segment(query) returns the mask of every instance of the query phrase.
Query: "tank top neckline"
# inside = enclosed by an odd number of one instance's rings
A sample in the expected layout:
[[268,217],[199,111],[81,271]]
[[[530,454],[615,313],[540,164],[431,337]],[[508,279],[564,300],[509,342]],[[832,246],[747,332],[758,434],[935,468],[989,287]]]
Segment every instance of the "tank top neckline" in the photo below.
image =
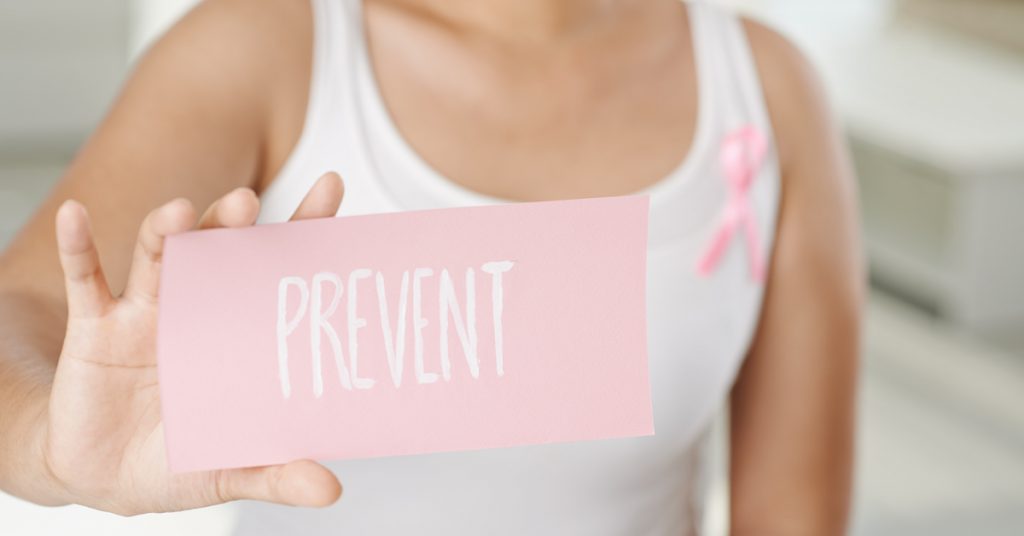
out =
[[[395,166],[402,168],[402,188],[419,187],[418,196],[429,195],[436,207],[450,206],[487,205],[520,202],[517,200],[493,196],[462,185],[450,179],[427,162],[411,145],[399,129],[384,100],[373,66],[367,35],[366,22],[361,0],[352,0],[355,43],[352,60],[353,79],[356,87],[352,94],[366,129],[373,132],[373,142],[377,145],[370,153],[370,159],[389,159],[388,167]],[[686,10],[696,77],[697,113],[692,139],[681,159],[671,171],[651,184],[625,195],[647,195],[653,207],[665,204],[677,197],[688,183],[694,179],[701,155],[706,155],[712,136],[712,125],[714,92],[711,86],[712,78],[706,54],[702,53],[701,24],[696,23],[700,13],[690,2],[680,2]],[[378,182],[391,203],[402,209],[413,209],[393,189],[387,179],[390,174],[381,172]]]

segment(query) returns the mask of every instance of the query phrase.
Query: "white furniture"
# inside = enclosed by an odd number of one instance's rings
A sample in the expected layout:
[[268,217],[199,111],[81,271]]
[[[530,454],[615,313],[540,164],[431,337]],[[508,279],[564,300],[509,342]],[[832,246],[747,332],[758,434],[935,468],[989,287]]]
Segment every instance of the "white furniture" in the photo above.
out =
[[[849,134],[860,181],[866,240],[873,282],[975,332],[1023,343],[1024,311],[1024,59],[1004,42],[990,44],[948,25],[920,22],[920,6],[898,4],[884,0],[821,4],[815,0],[726,0],[782,28],[802,46],[821,69],[828,90]],[[974,27],[995,16],[1024,18],[1022,8],[983,13],[979,2],[927,2],[936,18],[943,6],[958,9],[969,3]],[[999,26],[1024,28],[1024,21],[1001,20]],[[984,4],[1005,7],[1002,3],[991,0]]]
[[839,55],[830,77],[851,135],[862,189],[867,241],[873,276],[881,285],[919,301],[974,332],[998,334],[1024,327],[1024,61],[978,44],[907,23],[888,28],[872,40]]

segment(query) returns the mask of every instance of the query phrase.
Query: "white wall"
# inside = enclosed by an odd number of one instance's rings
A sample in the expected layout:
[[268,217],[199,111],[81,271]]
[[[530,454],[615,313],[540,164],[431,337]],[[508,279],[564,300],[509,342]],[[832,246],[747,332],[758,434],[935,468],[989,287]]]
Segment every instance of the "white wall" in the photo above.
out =
[[127,0],[13,0],[0,3],[0,159],[8,160],[29,158],[38,153],[66,153],[75,147],[101,116],[122,78],[127,61]]
[[102,117],[129,68],[131,60],[198,0],[12,0],[0,3],[0,162],[63,160],[78,146]]

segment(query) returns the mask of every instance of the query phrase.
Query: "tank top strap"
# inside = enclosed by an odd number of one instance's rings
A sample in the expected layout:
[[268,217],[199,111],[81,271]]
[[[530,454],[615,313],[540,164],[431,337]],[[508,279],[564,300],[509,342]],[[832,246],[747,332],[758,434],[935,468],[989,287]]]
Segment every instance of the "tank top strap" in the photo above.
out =
[[263,195],[264,203],[259,219],[260,223],[286,220],[318,178],[326,171],[337,171],[343,174],[346,185],[345,213],[352,214],[385,210],[381,207],[370,209],[363,206],[380,201],[371,181],[372,170],[368,170],[364,153],[369,143],[360,127],[362,110],[359,105],[361,88],[357,74],[366,58],[363,35],[361,0],[310,0],[313,26],[311,71],[303,129],[294,149],[278,175]]
[[313,14],[313,54],[311,66],[309,94],[304,129],[315,130],[319,127],[330,127],[327,123],[338,118],[326,112],[351,93],[350,71],[355,57],[352,50],[353,35],[357,30],[353,26],[359,13],[350,13],[354,9],[350,0],[310,0]]
[[[765,141],[763,156],[752,183],[750,194],[757,213],[758,227],[765,238],[765,256],[769,255],[774,239],[779,203],[782,193],[782,181],[775,141],[760,77],[741,17],[727,8],[698,0],[690,3],[691,22],[699,75],[704,78],[702,87],[707,89],[711,103],[710,119],[714,142],[707,156],[714,159],[713,169],[717,178],[721,173],[719,158],[720,147],[729,136],[746,127],[753,127]],[[725,193],[720,181],[710,181],[719,186],[718,201],[705,200],[718,207],[724,202]]]
[[741,18],[727,8],[698,0],[690,3],[691,24],[696,54],[701,76],[707,77],[706,86],[714,93],[717,104],[715,112],[722,130],[729,131],[747,124],[752,124],[761,129],[766,137],[771,137],[771,133],[759,75]]

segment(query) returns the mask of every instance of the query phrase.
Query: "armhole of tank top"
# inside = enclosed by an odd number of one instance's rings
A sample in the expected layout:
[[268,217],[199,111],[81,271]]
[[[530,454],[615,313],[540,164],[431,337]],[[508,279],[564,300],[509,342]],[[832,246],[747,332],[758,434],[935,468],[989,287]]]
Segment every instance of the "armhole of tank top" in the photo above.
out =
[[[753,201],[761,210],[768,209],[770,216],[766,228],[762,229],[763,246],[770,271],[776,243],[782,196],[782,178],[776,149],[774,132],[768,112],[766,100],[750,43],[740,17],[732,11],[723,7],[700,2],[702,17],[702,22],[706,27],[703,33],[707,40],[706,47],[715,65],[713,84],[721,97],[716,113],[720,115],[720,135],[724,136],[733,129],[749,124],[755,126],[766,138],[768,149],[764,166],[758,176]],[[756,300],[756,312],[751,324],[743,335],[746,339],[744,347],[749,348],[760,322],[766,286],[760,286]]]
[[[330,16],[329,0],[308,0],[311,8],[312,23],[310,75],[302,127],[293,147],[273,180],[261,194],[265,197],[277,197],[293,188],[301,192],[298,201],[318,177],[309,177],[305,185],[292,184],[296,179],[295,175],[301,171],[302,164],[306,162],[311,143],[320,127],[323,87],[327,82],[326,66],[330,52],[331,45],[329,32]],[[275,221],[277,214],[267,214],[267,221]],[[261,214],[260,220],[264,220],[264,214]]]

